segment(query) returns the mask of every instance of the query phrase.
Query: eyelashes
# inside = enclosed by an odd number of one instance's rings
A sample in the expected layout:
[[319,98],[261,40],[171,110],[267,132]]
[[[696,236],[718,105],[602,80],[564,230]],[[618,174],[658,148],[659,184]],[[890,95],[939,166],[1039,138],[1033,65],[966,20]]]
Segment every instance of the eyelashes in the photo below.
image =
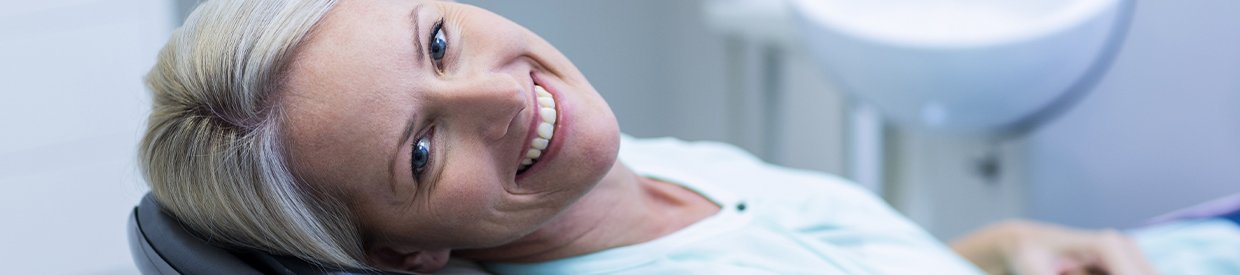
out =
[[410,163],[412,174],[416,180],[421,181],[425,172],[430,165],[432,153],[431,138],[433,134],[433,130],[427,134],[420,137],[413,143],[411,153]]
[[437,69],[443,70],[443,60],[447,52],[449,44],[443,29],[444,21],[441,17],[434,25],[430,34],[430,37],[427,48],[427,54],[430,58]]

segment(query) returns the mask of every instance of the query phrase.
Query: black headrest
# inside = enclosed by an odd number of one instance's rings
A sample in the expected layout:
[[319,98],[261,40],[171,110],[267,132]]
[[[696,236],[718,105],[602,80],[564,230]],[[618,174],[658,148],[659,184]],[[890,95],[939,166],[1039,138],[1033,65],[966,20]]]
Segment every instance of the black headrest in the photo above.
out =
[[192,233],[179,221],[166,213],[149,192],[143,198],[130,217],[129,226],[130,249],[135,262],[143,274],[386,274],[381,272],[323,267],[294,257],[274,255],[257,250],[224,246],[210,243]]

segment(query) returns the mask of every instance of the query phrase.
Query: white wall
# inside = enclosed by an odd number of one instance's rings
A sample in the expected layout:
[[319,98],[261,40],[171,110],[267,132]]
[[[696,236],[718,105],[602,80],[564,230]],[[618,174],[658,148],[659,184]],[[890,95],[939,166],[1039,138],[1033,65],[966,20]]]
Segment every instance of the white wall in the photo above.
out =
[[[979,137],[954,136],[902,129],[892,126],[889,133],[887,164],[888,176],[886,194],[888,201],[935,236],[946,241],[952,240],[988,224],[1007,219],[1023,217],[1026,212],[1027,181],[1025,181],[1027,148],[1023,140],[996,140]],[[992,176],[985,175],[981,170],[981,164],[987,157],[993,157],[998,165],[997,173]]]
[[130,259],[125,229],[129,212],[146,189],[136,169],[136,145],[143,127],[149,101],[141,80],[171,28],[170,4],[159,0],[58,0],[54,1],[6,1],[0,11],[0,83],[4,83],[0,91],[0,222],[0,261],[5,263],[5,274],[127,274],[137,272]]
[[997,144],[1004,165],[1001,178],[991,184],[976,175],[973,164],[991,146],[984,140],[903,132],[895,143],[895,182],[903,187],[893,201],[933,233],[944,238],[952,238],[997,218],[1024,217],[1076,226],[1133,228],[1154,216],[1214,198],[1240,192],[1240,32],[1235,31],[1240,22],[1233,11],[1240,10],[1240,2],[1219,0],[1197,0],[1189,1],[1137,1],[1136,11],[1127,37],[1112,66],[1091,92],[1064,114],[1026,136]]
[[1128,39],[1117,57],[1113,68],[1083,101],[1060,118],[1028,138],[1030,199],[1029,206],[1032,217],[1081,226],[1136,226],[1153,216],[1213,198],[1240,192],[1240,31],[1239,2],[1224,0],[1193,0],[1189,1],[1137,1],[1136,13]]

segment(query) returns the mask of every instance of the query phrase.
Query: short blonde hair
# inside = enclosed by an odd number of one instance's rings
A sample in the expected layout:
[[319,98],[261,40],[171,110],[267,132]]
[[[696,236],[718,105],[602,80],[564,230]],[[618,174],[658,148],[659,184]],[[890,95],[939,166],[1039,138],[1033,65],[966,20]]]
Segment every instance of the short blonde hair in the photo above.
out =
[[259,249],[309,260],[325,265],[366,268],[359,228],[342,202],[314,189],[293,174],[281,134],[282,114],[278,99],[284,77],[299,45],[308,39],[313,28],[335,4],[334,0],[212,0],[201,4],[175,32],[159,54],[157,63],[145,79],[153,95],[153,108],[140,152],[143,173],[155,196],[171,214],[211,241]]

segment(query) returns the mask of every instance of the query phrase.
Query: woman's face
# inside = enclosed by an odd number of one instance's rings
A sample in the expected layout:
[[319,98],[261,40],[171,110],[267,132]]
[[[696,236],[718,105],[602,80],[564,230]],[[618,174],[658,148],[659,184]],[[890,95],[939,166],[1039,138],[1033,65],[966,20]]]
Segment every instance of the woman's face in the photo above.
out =
[[[618,149],[618,126],[608,106],[576,68],[561,53],[531,31],[490,12],[467,5],[434,1],[382,1],[342,1],[319,25],[295,58],[281,103],[288,120],[285,128],[296,173],[317,189],[342,197],[359,220],[368,247],[378,245],[416,249],[453,249],[494,247],[531,233],[589,191],[612,168]],[[522,163],[533,154],[539,155],[528,169]],[[550,98],[535,91],[544,86]]]

